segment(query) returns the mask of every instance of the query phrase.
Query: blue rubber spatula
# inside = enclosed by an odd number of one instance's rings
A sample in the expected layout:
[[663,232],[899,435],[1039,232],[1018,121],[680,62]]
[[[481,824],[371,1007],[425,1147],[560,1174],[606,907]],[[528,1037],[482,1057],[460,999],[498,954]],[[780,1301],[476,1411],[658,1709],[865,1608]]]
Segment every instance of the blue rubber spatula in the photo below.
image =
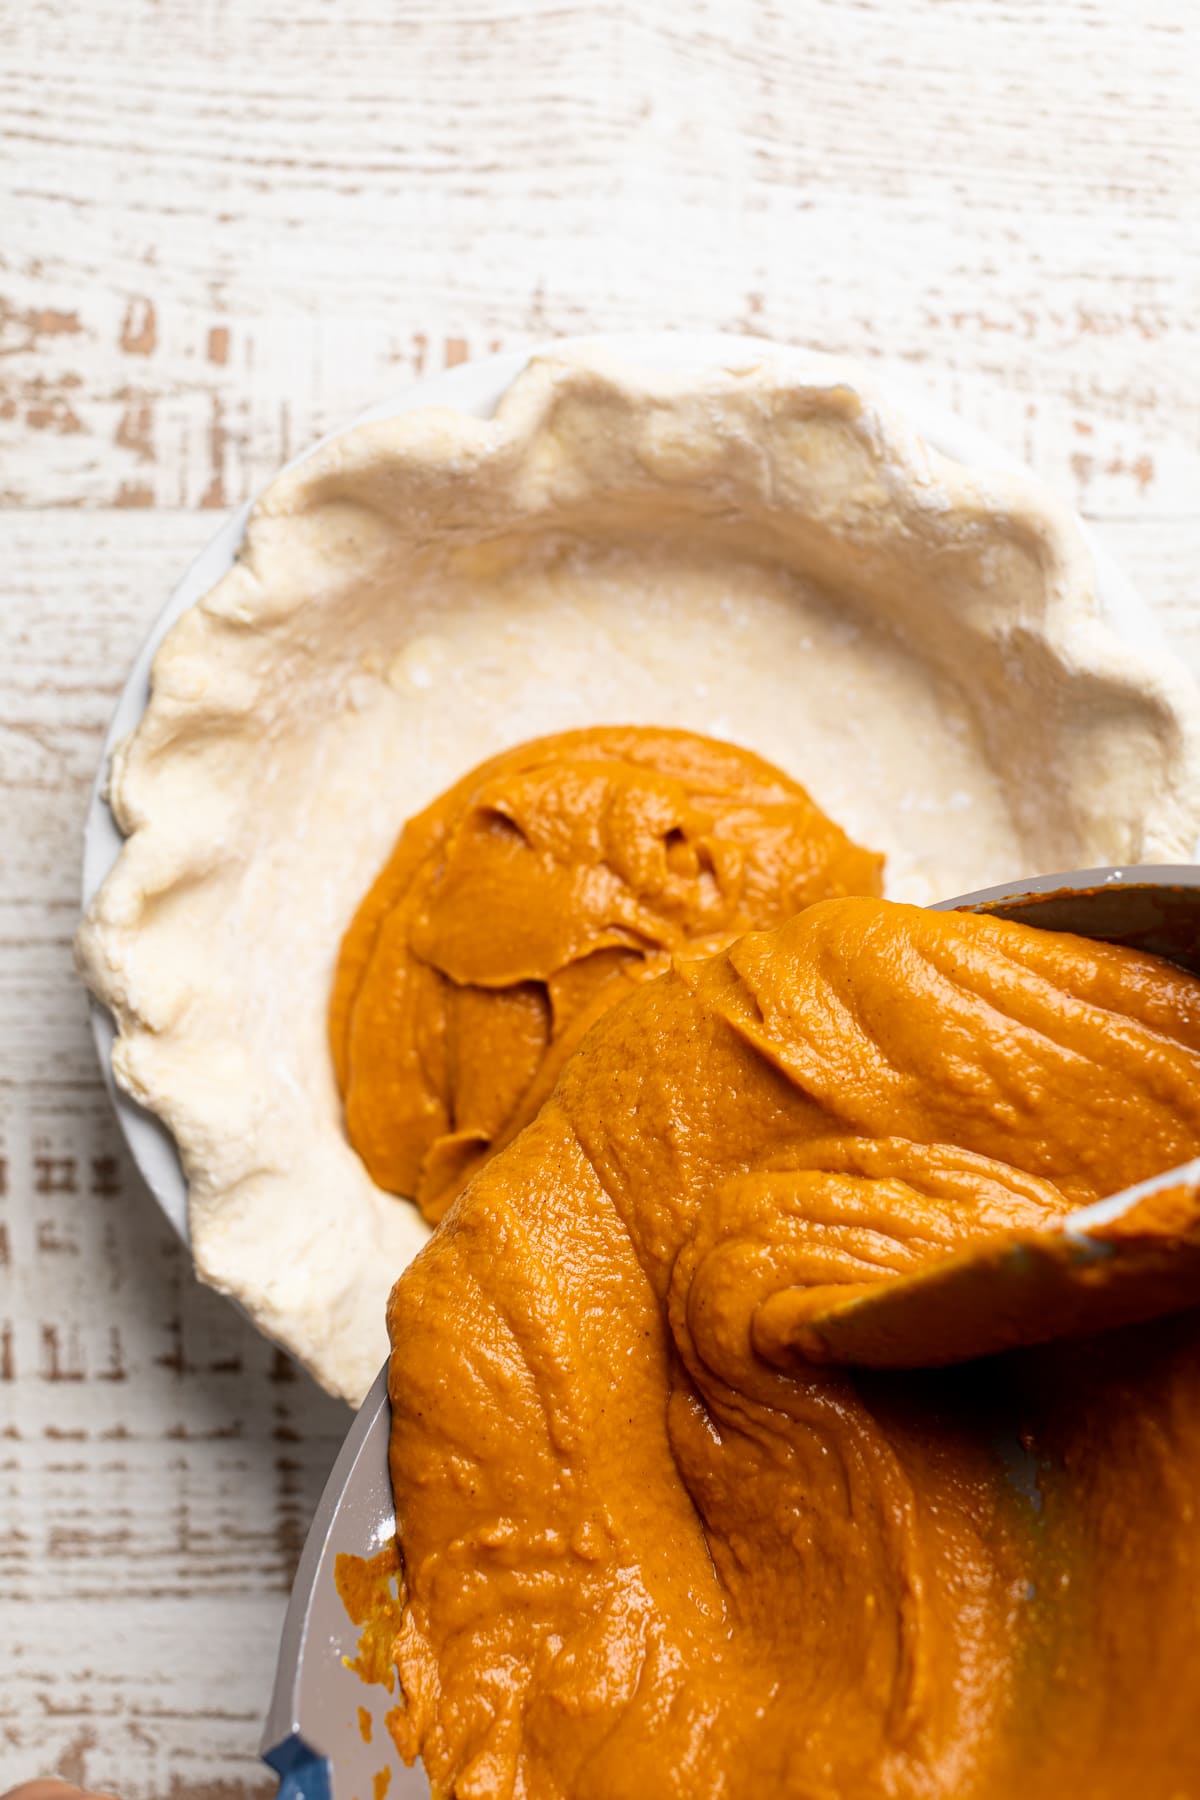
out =
[[[1199,1158],[1038,1228],[967,1246],[913,1275],[888,1279],[812,1309],[804,1294],[775,1296],[760,1321],[755,1343],[773,1362],[785,1364],[793,1358],[877,1368],[929,1367],[958,1362],[1020,1346],[1094,1333],[1200,1304],[1200,1162]],[[1021,891],[992,890],[947,903],[946,909],[984,911],[1038,926],[1148,949],[1200,975],[1200,870],[1192,867],[1097,871],[1048,878]]]
[[[832,1361],[884,1365],[965,1359],[1014,1345],[1079,1333],[1200,1303],[1200,1228],[1184,1229],[1164,1245],[1162,1232],[1138,1233],[1136,1207],[1157,1191],[1173,1200],[1181,1222],[1200,1213],[1200,1161],[1118,1194],[1061,1221],[1057,1228],[959,1254],[916,1278],[898,1279],[823,1317],[810,1354]],[[430,1800],[429,1783],[421,1768],[402,1768],[390,1747],[383,1716],[400,1697],[365,1685],[350,1667],[359,1637],[337,1593],[333,1571],[339,1552],[371,1558],[387,1544],[396,1530],[388,1464],[389,1411],[385,1369],[362,1405],[329,1478],[302,1553],[282,1635],[274,1693],[264,1733],[264,1758],[277,1773],[285,1800],[388,1800]],[[1167,957],[1200,976],[1200,867],[1087,870],[965,896],[939,908],[993,912],[1039,926],[1127,944]],[[1092,1298],[1087,1285],[1063,1277],[1075,1256],[1105,1273]],[[385,1767],[391,1771],[386,1789],[376,1779]]]

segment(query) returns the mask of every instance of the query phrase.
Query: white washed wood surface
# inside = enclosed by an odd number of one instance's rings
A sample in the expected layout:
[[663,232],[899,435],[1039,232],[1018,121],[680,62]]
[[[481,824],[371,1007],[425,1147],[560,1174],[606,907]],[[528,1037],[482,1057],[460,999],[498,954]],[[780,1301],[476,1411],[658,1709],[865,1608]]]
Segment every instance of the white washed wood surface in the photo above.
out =
[[887,363],[998,435],[1091,517],[1200,671],[1200,110],[1200,11],[1192,0],[645,0],[610,5],[553,0],[0,0],[0,758],[4,831],[0,881],[0,1094],[5,1163],[0,1213],[0,1783],[52,1769],[129,1795],[232,1800],[264,1786],[254,1753],[289,1573],[346,1415],[203,1291],[122,1157],[97,1076],[69,957],[84,799],[109,707],[137,643],[174,579],[225,510],[317,434],[424,371],[555,333],[668,325],[752,331]]

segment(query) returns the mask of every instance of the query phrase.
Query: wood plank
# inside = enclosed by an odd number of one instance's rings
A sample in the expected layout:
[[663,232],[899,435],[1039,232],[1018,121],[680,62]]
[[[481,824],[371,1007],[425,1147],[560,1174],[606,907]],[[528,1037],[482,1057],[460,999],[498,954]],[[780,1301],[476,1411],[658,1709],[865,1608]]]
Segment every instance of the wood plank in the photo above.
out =
[[232,1800],[267,1788],[254,1754],[284,1606],[309,1518],[349,1418],[222,1299],[197,1285],[188,1260],[128,1161],[103,1091],[69,947],[78,912],[80,826],[102,736],[124,670],[177,575],[213,527],[210,514],[112,512],[101,514],[0,513],[0,717],[0,801],[8,830],[0,877],[0,1611],[0,1784],[46,1768],[140,1796]]
[[0,76],[0,146],[14,165],[0,273],[0,490],[9,505],[228,506],[321,431],[426,369],[556,332],[653,326],[742,329],[899,365],[998,430],[1077,500],[1103,511],[1179,513],[1191,505],[1200,471],[1194,182],[1200,127],[1183,72],[1200,54],[1200,16],[1182,0],[1154,0],[1133,12],[1088,1],[810,2],[801,13],[777,0],[675,7],[476,4],[397,12],[389,0],[300,4],[286,25],[266,0],[185,10],[98,0],[70,31],[62,0],[19,21]]
[[1172,649],[1200,680],[1200,509],[1193,507],[1186,515],[1171,519],[1145,519],[1108,516],[1091,520],[1097,534],[1152,607]]

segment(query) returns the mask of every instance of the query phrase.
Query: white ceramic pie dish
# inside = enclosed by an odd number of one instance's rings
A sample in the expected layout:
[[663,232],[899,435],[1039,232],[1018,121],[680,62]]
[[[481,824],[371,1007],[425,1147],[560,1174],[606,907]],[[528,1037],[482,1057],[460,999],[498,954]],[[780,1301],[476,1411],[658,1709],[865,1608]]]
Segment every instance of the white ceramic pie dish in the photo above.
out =
[[[938,451],[973,470],[1020,473],[1018,464],[972,428],[916,395],[898,391],[851,365],[753,339],[662,335],[567,341],[468,365],[412,387],[394,403],[380,405],[357,422],[389,419],[431,407],[444,407],[485,420],[519,374],[538,355],[605,354],[642,368],[674,374],[746,368],[767,359],[792,382],[864,389],[890,403],[891,409]],[[186,610],[212,589],[234,565],[252,507],[249,503],[231,518],[189,570],[155,624],[124,689],[109,732],[87,822],[84,865],[84,899],[87,906],[117,860],[123,841],[103,797],[111,749],[137,726],[148,703],[150,664],[164,635]],[[105,1008],[95,1005],[93,1015],[99,1053],[123,1130],[139,1167],[164,1212],[185,1241],[188,1237],[186,1181],[170,1133],[115,1085],[112,1078],[113,1025]],[[1152,619],[1111,559],[1083,533],[1093,559],[1093,584],[1101,616],[1132,651],[1161,656],[1162,647]]]

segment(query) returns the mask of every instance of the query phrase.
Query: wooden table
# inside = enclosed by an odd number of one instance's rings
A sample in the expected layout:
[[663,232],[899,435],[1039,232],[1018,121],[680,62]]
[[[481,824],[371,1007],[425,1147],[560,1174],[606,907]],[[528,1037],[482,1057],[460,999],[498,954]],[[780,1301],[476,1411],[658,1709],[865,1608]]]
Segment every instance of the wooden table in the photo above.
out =
[[285,1594],[309,1515],[347,1417],[194,1279],[123,1155],[101,1090],[69,952],[77,907],[80,820],[106,717],[133,651],[178,573],[229,509],[315,435],[420,374],[502,346],[589,329],[677,326],[754,332],[887,363],[996,434],[1096,522],[1194,668],[1200,669],[1200,216],[1199,11],[1190,0],[628,0],[341,0],[0,0],[0,668],[4,851],[0,873],[0,1064],[4,1150],[0,1238],[0,1783],[51,1769],[141,1798],[230,1800],[265,1786],[254,1756]]

